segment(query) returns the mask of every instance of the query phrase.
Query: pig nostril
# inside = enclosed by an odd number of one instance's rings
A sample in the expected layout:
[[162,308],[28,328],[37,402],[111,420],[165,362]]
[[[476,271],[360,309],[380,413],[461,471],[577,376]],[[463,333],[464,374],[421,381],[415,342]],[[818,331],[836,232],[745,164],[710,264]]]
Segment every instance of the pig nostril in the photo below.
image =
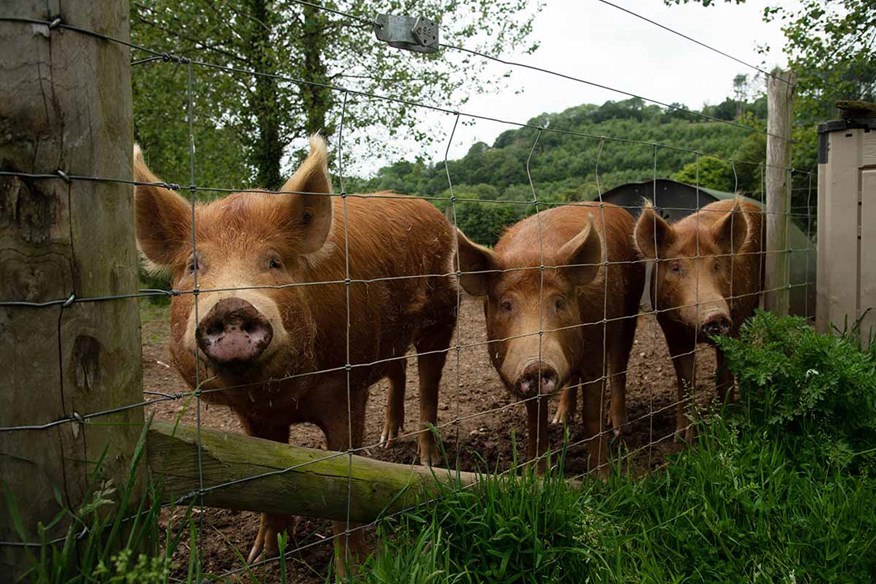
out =
[[219,336],[223,332],[224,328],[223,323],[217,320],[213,320],[205,329],[205,333],[207,337],[214,337]]

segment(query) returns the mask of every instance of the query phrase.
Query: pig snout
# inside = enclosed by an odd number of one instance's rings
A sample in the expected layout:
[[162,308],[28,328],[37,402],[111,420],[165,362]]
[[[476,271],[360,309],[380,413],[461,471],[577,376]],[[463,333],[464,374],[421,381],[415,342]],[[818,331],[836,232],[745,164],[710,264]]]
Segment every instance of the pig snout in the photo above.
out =
[[700,335],[703,340],[707,340],[713,336],[724,336],[729,334],[733,323],[727,315],[719,313],[714,313],[707,316],[700,328]]
[[525,398],[534,396],[540,394],[551,394],[557,389],[558,375],[557,371],[550,365],[542,361],[534,361],[527,365],[517,380],[515,386],[519,395]]
[[254,362],[270,344],[273,337],[273,329],[270,323],[251,303],[239,298],[226,298],[217,302],[199,324],[196,330],[197,344],[210,361],[219,365],[245,364]]

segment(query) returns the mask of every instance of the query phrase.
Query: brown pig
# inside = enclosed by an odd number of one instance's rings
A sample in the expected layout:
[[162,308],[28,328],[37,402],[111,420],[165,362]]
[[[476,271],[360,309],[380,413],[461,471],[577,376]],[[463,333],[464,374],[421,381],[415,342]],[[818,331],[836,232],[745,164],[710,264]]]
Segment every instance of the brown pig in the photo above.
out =
[[[670,224],[657,214],[650,203],[646,203],[636,225],[635,236],[636,245],[646,259],[655,260],[651,282],[651,302],[665,336],[677,376],[678,396],[676,436],[682,439],[688,426],[683,403],[685,392],[695,388],[695,356],[697,343],[710,343],[715,334],[736,336],[743,321],[752,315],[758,304],[763,278],[763,259],[761,253],[763,245],[762,214],[759,205],[740,199],[715,201],[674,224]],[[725,367],[723,351],[716,348],[718,398],[725,400],[733,385],[733,376]]]
[[[322,428],[330,451],[362,447],[368,387],[385,376],[404,384],[404,354],[413,345],[418,352],[422,424],[436,423],[439,382],[456,321],[457,289],[452,270],[453,230],[440,211],[423,200],[386,194],[332,197],[325,141],[314,135],[309,156],[281,189],[285,194],[242,192],[194,208],[176,193],[160,186],[137,185],[135,195],[137,237],[141,250],[152,263],[172,271],[174,288],[183,292],[173,298],[171,310],[171,351],[174,364],[190,387],[199,388],[205,401],[231,407],[248,435],[287,443],[291,424],[312,423]],[[260,530],[248,560],[278,552],[277,534],[289,524],[286,516],[262,514]],[[343,573],[346,549],[357,555],[367,550],[360,530],[354,530],[347,538],[335,538],[337,568]],[[434,436],[425,430],[418,437],[421,460],[429,462],[438,456]],[[137,182],[159,182],[136,151],[134,173]],[[346,525],[336,521],[334,534],[341,535]]]
[[[553,208],[524,219],[507,230],[493,250],[480,246],[459,234],[459,259],[462,287],[471,294],[484,297],[489,357],[509,391],[526,402],[529,436],[527,453],[530,458],[539,457],[538,469],[544,471],[547,446],[547,398],[571,381],[582,383],[583,404],[582,415],[587,435],[600,437],[589,441],[591,463],[602,468],[608,457],[608,444],[601,426],[604,379],[611,380],[611,422],[617,430],[626,422],[625,389],[627,364],[635,332],[639,300],[644,286],[644,268],[637,260],[637,254],[629,236],[635,223],[630,213],[612,204],[588,203]],[[564,402],[573,390],[565,390]]]

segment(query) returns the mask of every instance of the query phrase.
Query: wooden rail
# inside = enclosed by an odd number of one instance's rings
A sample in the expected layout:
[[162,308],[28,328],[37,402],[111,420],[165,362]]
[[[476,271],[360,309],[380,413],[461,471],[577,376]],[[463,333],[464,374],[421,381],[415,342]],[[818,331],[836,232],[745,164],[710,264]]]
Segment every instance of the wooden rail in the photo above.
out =
[[[208,506],[239,510],[251,510],[345,520],[349,516],[350,521],[369,522],[385,514],[403,510],[438,495],[442,485],[465,486],[475,483],[482,475],[439,468],[389,463],[360,456],[295,446],[217,430],[180,425],[154,423],[148,431],[147,444],[150,473],[162,483],[164,500],[169,503],[201,503]],[[203,482],[202,496],[198,496],[201,478]],[[197,457],[200,440],[200,465]]]

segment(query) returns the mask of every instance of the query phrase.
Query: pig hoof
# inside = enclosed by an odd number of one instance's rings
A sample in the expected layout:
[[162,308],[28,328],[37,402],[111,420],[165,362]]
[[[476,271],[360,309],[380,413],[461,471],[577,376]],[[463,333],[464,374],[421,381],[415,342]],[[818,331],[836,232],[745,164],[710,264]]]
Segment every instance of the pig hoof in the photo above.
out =
[[557,410],[551,421],[551,424],[555,425],[559,424],[566,425],[572,421],[572,417],[566,409],[561,406]]
[[276,538],[276,534],[274,534],[274,542],[266,541],[267,538],[263,537],[261,531],[260,532],[248,556],[247,561],[248,564],[253,564],[261,558],[264,559],[269,559],[279,556],[279,547]]
[[436,446],[432,445],[426,447],[420,446],[418,453],[418,457],[421,465],[427,466],[431,466],[440,460],[439,454]]
[[260,520],[260,527],[256,539],[247,559],[247,563],[251,564],[261,558],[265,559],[279,556],[278,535],[294,522],[294,518],[290,516],[262,514]]
[[399,434],[403,429],[399,427],[394,429],[385,429],[381,435],[379,444],[386,449],[390,448],[394,445],[397,438]]

